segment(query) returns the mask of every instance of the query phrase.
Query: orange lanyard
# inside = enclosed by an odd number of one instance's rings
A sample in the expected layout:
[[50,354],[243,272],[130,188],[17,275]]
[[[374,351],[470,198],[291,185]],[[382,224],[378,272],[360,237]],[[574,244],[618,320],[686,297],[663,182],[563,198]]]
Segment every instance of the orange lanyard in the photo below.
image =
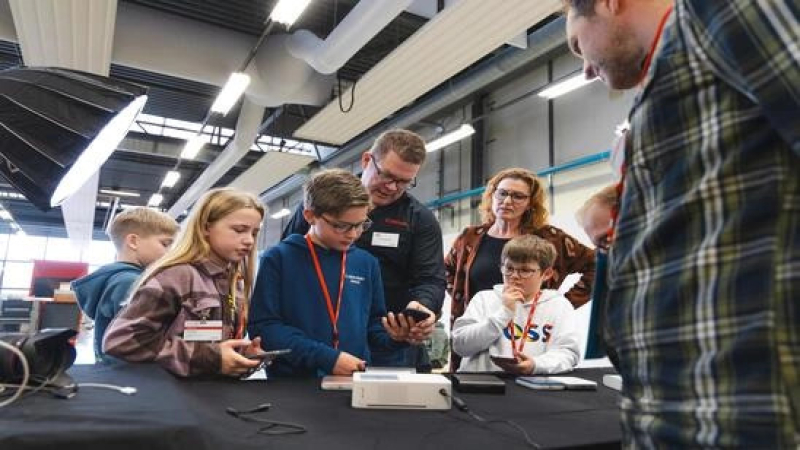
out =
[[313,243],[309,235],[306,235],[305,237],[315,268],[319,283],[326,301],[327,310],[332,327],[332,339],[333,347],[338,349],[339,342],[338,321],[342,298],[345,278],[346,258],[346,252],[342,252],[341,274],[340,279],[338,297],[335,311],[329,293]]
[[526,339],[532,325],[532,318],[542,292],[540,290],[533,300],[531,306],[523,331],[519,348],[517,348],[513,318],[509,323],[508,327],[511,340],[512,354],[522,353],[525,345]]
[[[639,78],[639,83],[643,82],[649,70],[656,51],[661,39],[664,27],[673,9],[671,4],[662,17],[660,21],[651,45],[650,50],[644,62]],[[612,223],[608,233],[608,237],[609,245],[612,244],[615,237],[615,232],[618,221],[619,211],[622,195],[624,188],[624,184],[627,161],[624,161],[621,168],[620,175],[620,181],[616,184],[617,203],[611,211],[611,217]],[[626,140],[628,136],[622,136],[621,139]]]

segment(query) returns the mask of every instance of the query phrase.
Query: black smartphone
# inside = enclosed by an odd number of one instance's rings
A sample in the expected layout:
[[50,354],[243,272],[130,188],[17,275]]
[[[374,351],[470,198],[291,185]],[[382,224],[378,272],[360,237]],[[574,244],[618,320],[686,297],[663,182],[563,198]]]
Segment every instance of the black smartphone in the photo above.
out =
[[404,316],[412,318],[416,322],[420,322],[425,320],[431,317],[429,313],[418,309],[406,308],[401,312]]
[[292,352],[291,349],[279,349],[281,350],[276,350],[257,353],[250,355],[245,355],[246,359],[257,360],[267,360],[267,361],[275,359],[278,356]]

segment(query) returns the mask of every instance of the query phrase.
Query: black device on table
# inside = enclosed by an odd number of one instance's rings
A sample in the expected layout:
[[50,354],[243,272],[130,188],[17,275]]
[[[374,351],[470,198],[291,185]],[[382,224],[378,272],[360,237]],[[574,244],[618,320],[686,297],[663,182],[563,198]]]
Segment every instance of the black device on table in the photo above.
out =
[[494,375],[486,374],[454,373],[451,378],[456,391],[464,393],[480,393],[505,394],[506,386],[505,381]]

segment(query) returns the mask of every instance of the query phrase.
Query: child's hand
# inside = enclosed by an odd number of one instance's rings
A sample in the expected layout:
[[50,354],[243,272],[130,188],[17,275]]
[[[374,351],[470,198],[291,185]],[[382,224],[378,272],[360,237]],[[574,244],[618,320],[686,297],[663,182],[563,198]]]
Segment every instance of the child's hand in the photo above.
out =
[[516,362],[512,362],[501,359],[492,359],[493,362],[506,372],[515,375],[531,375],[533,372],[535,367],[535,363],[532,358],[522,353],[515,353]]
[[233,376],[241,376],[247,374],[250,370],[255,368],[260,364],[260,360],[250,360],[241,355],[238,350],[239,348],[252,346],[252,342],[247,339],[231,339],[219,343],[221,359],[221,366],[220,373],[224,375]]
[[390,311],[386,316],[381,319],[383,327],[392,339],[399,342],[409,340],[412,321],[401,314],[396,315]]
[[346,352],[340,352],[332,371],[332,375],[351,375],[357,371],[364,371],[366,367],[366,362]]
[[502,302],[504,307],[510,311],[515,312],[517,303],[523,304],[525,299],[522,289],[516,286],[510,285],[504,285],[502,297]]
[[436,320],[436,316],[433,312],[423,305],[416,301],[412,301],[408,303],[407,308],[420,310],[428,313],[429,317],[423,321],[416,323],[413,319],[409,319],[411,324],[410,336],[408,340],[410,344],[417,345],[421,344],[433,333]]

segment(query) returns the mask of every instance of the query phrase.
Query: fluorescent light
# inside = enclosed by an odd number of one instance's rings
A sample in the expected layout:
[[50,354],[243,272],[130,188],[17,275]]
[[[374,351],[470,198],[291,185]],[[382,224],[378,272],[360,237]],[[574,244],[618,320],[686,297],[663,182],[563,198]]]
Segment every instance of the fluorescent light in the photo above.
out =
[[250,79],[249,75],[242,73],[236,72],[231,74],[227,82],[216,99],[211,108],[213,112],[219,113],[226,115],[239,99],[249,84],[250,83]]
[[22,229],[18,229],[15,234],[18,236],[26,236],[26,234]]
[[0,219],[9,220],[9,221],[13,220],[12,217],[12,216],[7,210],[3,209],[4,210],[0,210]]
[[162,195],[158,193],[154,193],[150,198],[148,202],[147,206],[152,206],[156,207],[160,205],[163,200],[163,196]]
[[14,230],[20,230],[20,229],[19,225],[15,222],[11,222],[10,225],[10,227]]
[[272,219],[279,219],[283,217],[285,217],[291,214],[290,210],[286,208],[282,208],[281,210],[275,213],[270,216]]
[[279,0],[278,4],[274,7],[270,16],[271,20],[282,23],[288,28],[292,25],[306,8],[310,2],[310,0]]
[[57,186],[51,198],[50,205],[54,207],[60,204],[68,197],[74,193],[86,183],[88,179],[98,171],[125,136],[147,100],[147,95],[141,95],[134,100],[117,114],[100,132],[97,136],[81,154]]
[[591,83],[597,80],[599,78],[586,79],[583,73],[579,73],[562,81],[556,83],[538,93],[539,97],[550,99],[553,99]]
[[171,188],[175,186],[180,177],[180,173],[176,171],[168,171],[163,180],[161,186],[164,187]]
[[202,135],[197,135],[188,140],[184,148],[181,153],[180,158],[190,160],[195,158],[206,142],[206,136],[201,134]]
[[106,189],[100,189],[99,192],[103,194],[124,197],[140,197],[140,193],[131,191],[118,190]]
[[472,135],[476,132],[470,124],[463,124],[461,127],[434,140],[426,144],[426,152],[432,152]]

